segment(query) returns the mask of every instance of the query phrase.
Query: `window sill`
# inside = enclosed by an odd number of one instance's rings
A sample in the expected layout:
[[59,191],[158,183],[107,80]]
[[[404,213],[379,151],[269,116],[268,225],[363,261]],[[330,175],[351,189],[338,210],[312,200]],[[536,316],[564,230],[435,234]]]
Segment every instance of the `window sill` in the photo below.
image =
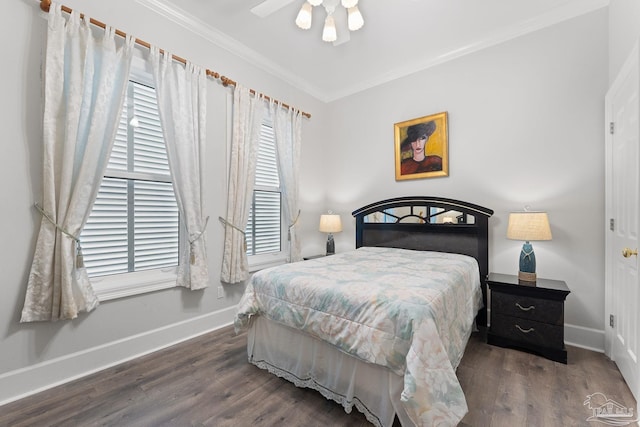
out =
[[280,265],[287,263],[287,255],[281,252],[281,253],[262,255],[258,255],[250,256],[248,260],[249,268],[249,272],[252,273],[263,269]]
[[176,267],[171,268],[119,274],[99,277],[90,279],[94,291],[97,297],[100,302],[171,288],[176,287],[177,277]]

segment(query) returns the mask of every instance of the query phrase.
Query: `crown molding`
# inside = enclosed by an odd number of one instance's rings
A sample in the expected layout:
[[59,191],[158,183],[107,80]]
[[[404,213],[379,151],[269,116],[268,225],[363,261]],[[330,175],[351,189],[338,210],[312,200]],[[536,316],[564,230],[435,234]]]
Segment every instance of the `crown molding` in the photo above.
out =
[[340,91],[333,92],[325,96],[325,102],[331,102],[357,93],[427,69],[505,42],[559,23],[609,6],[610,0],[575,0],[550,12],[501,30],[485,38],[446,53],[434,58],[428,58],[422,61],[416,61],[406,66],[397,68],[374,78],[364,81]]
[[249,62],[253,65],[283,80],[300,90],[326,103],[332,102],[337,100],[447,62],[562,22],[609,6],[610,0],[574,0],[538,17],[515,24],[468,45],[452,50],[437,57],[415,62],[379,75],[373,78],[331,93],[319,88],[308,81],[282,67],[263,55],[200,20],[166,0],[135,0],[140,4],[181,26],[199,35],[214,44]]
[[[327,102],[323,97],[320,89],[295,74],[280,66],[260,53],[250,48],[224,33],[216,29],[168,1],[162,0],[136,0],[137,3],[194,33],[202,37],[213,44],[243,59],[266,72],[275,76],[317,99]],[[233,76],[226,76],[234,80]]]

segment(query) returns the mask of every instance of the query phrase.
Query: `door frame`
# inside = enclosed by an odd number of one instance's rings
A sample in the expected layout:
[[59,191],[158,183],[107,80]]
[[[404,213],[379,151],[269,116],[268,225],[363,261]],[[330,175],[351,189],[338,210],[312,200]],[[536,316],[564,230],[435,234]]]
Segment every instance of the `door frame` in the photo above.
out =
[[[610,130],[610,124],[614,121],[611,98],[617,91],[624,81],[634,69],[634,67],[640,67],[640,41],[636,41],[632,50],[615,79],[607,91],[605,98],[605,222],[604,226],[605,234],[605,311],[604,315],[605,339],[605,353],[609,358],[613,360],[613,342],[615,329],[610,326],[610,314],[613,314],[613,300],[612,296],[613,286],[613,264],[614,250],[612,241],[614,236],[610,229],[610,219],[613,218],[612,207],[613,164],[613,135]],[[640,79],[640,75],[635,77]]]

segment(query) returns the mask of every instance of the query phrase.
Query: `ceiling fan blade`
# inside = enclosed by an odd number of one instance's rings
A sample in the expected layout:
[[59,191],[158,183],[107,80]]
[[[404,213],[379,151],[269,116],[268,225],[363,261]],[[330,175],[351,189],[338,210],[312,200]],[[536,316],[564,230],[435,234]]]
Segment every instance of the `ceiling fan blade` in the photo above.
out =
[[283,7],[289,5],[297,0],[266,0],[251,9],[250,11],[259,17],[263,18],[275,12]]

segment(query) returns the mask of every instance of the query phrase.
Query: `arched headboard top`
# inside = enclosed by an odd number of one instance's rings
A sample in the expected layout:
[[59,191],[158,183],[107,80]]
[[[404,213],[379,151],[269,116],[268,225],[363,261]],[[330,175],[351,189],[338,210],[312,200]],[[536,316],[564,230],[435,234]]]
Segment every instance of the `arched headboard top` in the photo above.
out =
[[438,207],[461,211],[468,214],[477,214],[489,217],[493,215],[494,211],[485,207],[474,204],[468,202],[445,198],[426,196],[409,196],[407,197],[401,197],[383,200],[367,205],[352,212],[353,217],[365,216],[372,213],[385,211],[387,209],[405,206],[422,206],[431,205]]

